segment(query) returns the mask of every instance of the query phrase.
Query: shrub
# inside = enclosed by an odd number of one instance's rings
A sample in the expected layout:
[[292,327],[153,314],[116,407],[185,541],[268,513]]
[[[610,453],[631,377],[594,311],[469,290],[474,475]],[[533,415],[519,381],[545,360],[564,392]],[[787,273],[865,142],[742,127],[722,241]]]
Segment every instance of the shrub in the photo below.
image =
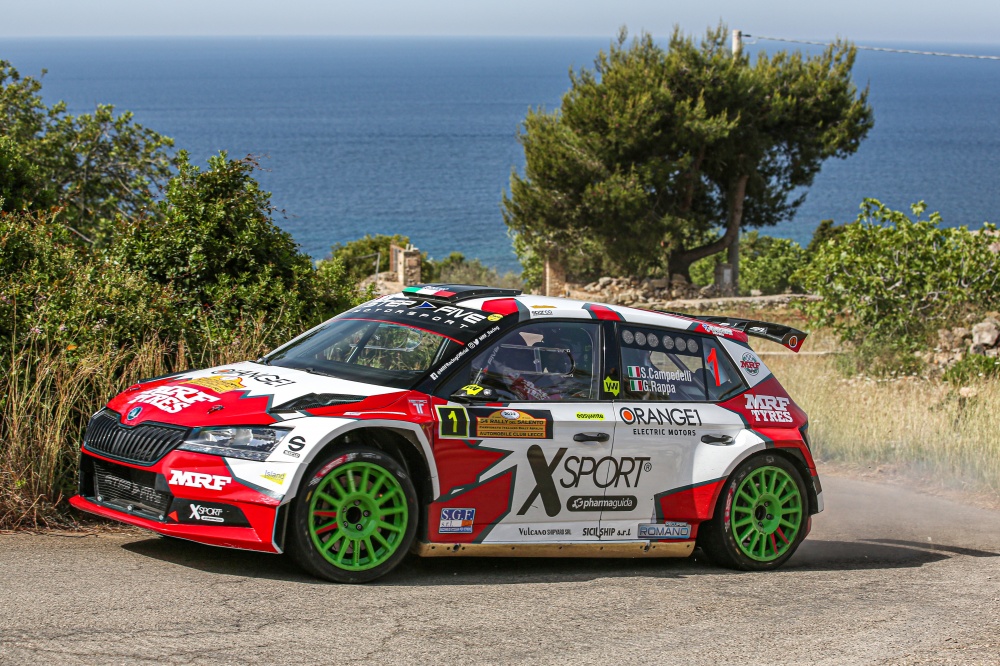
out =
[[969,354],[946,370],[943,376],[944,381],[957,385],[965,385],[983,379],[994,379],[1000,376],[1000,358],[986,356],[979,354]]
[[477,284],[518,289],[522,288],[522,281],[516,274],[509,272],[501,276],[496,269],[483,265],[479,259],[468,260],[460,252],[454,252],[441,261],[431,260],[434,275],[429,281],[457,284]]
[[811,261],[796,276],[810,292],[820,295],[822,300],[806,304],[806,310],[817,325],[833,327],[843,340],[857,344],[870,339],[911,351],[925,345],[930,331],[970,310],[983,311],[993,310],[1000,306],[1000,257],[989,247],[996,242],[994,226],[986,224],[982,232],[973,232],[964,227],[942,229],[940,216],[935,212],[926,219],[919,219],[925,209],[923,202],[913,205],[914,220],[902,212],[890,210],[875,199],[865,199],[857,223],[845,225],[839,233],[819,244]]

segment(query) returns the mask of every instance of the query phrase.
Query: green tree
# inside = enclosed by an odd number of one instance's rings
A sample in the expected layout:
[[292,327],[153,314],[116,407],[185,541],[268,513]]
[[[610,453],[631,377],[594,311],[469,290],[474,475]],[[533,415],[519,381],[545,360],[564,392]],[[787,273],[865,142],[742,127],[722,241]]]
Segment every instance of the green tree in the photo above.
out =
[[[174,145],[172,140],[134,122],[131,112],[116,114],[112,105],[98,105],[93,113],[75,116],[68,113],[64,101],[47,107],[40,96],[42,84],[39,79],[24,77],[7,61],[0,60],[0,133],[8,142],[0,147],[0,194],[7,200],[10,189],[17,192],[16,200],[4,205],[3,210],[18,209],[26,205],[36,208],[58,205],[66,210],[59,220],[88,239],[102,241],[107,238],[114,220],[119,216],[134,218],[152,205],[159,188],[173,173],[174,162],[168,151]],[[30,169],[21,168],[19,160],[31,165]]]
[[186,154],[181,150],[178,174],[167,185],[165,199],[157,204],[155,215],[140,216],[126,224],[108,252],[115,260],[145,274],[150,281],[171,288],[182,302],[176,315],[189,332],[200,331],[214,339],[223,339],[242,322],[261,321],[272,331],[272,339],[279,341],[355,303],[357,293],[339,261],[333,261],[318,274],[308,256],[301,252],[289,234],[274,225],[269,193],[261,190],[253,175],[257,165],[252,159],[230,160],[224,153],[209,159],[209,168],[204,171],[188,163]]
[[[593,272],[596,257],[603,256],[620,270],[637,274],[670,272],[688,275],[690,265],[727,247],[744,227],[768,226],[790,217],[803,200],[793,193],[810,184],[825,159],[852,155],[873,124],[866,91],[859,92],[850,78],[856,50],[847,42],[837,42],[815,58],[796,53],[761,54],[753,65],[746,54],[732,55],[726,45],[726,28],[720,25],[699,43],[676,29],[663,49],[647,33],[628,45],[624,29],[608,52],[598,54],[593,71],[570,72],[571,86],[557,112],[530,109],[519,137],[527,158],[524,177],[512,172],[510,194],[503,197],[504,220],[517,238],[515,247],[526,266],[554,252],[571,272]],[[722,228],[722,233],[706,243],[709,230]]]

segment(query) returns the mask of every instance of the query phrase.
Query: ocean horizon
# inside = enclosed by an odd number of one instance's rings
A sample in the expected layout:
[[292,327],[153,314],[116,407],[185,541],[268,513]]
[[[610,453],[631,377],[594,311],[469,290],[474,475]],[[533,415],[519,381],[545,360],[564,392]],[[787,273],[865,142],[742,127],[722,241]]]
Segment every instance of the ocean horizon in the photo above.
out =
[[[223,149],[232,157],[262,156],[261,183],[282,213],[274,218],[314,259],[329,255],[330,247],[370,233],[401,233],[435,259],[455,250],[504,271],[519,269],[499,210],[513,168],[521,172],[524,160],[516,135],[529,107],[556,109],[569,86],[568,69],[592,66],[596,54],[611,43],[611,38],[500,38],[362,37],[8,38],[0,41],[0,54],[24,75],[38,76],[44,67],[43,96],[47,104],[63,99],[72,113],[86,113],[102,102],[134,112],[137,122],[173,138],[198,166]],[[855,156],[826,162],[794,219],[760,231],[806,243],[821,220],[852,221],[863,198],[872,196],[899,210],[924,199],[929,211],[940,211],[947,226],[976,226],[1000,218],[1000,188],[995,187],[1000,157],[1000,62],[859,51],[854,76],[859,88],[869,87],[876,125]],[[1000,49],[992,45],[881,43],[872,45],[1000,56]],[[796,48],[800,45],[747,41],[746,50]],[[821,47],[800,46],[805,53],[817,53]]]

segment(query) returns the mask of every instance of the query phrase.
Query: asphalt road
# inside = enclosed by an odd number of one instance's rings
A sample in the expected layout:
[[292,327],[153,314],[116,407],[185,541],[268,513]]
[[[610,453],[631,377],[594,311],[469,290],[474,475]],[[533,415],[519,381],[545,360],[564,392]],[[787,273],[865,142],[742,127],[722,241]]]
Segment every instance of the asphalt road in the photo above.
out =
[[223,550],[159,538],[144,532],[94,536],[0,535],[0,664],[191,663],[707,663],[771,664],[796,663],[1000,663],[1000,514],[893,487],[831,476],[824,479],[827,510],[815,520],[813,533],[789,564],[777,573],[747,574],[715,569],[698,560],[625,560],[411,559],[385,580],[364,586],[337,586],[310,579],[282,557]]

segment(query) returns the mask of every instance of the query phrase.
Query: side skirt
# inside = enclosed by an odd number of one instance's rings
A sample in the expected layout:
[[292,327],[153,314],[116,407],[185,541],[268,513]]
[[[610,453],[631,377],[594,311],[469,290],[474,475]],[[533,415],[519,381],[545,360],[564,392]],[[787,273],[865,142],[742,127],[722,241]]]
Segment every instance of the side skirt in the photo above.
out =
[[464,556],[469,557],[567,557],[600,558],[675,557],[687,557],[693,552],[695,541],[668,542],[566,543],[509,544],[497,543],[435,543],[419,542],[413,547],[413,552],[422,557]]

